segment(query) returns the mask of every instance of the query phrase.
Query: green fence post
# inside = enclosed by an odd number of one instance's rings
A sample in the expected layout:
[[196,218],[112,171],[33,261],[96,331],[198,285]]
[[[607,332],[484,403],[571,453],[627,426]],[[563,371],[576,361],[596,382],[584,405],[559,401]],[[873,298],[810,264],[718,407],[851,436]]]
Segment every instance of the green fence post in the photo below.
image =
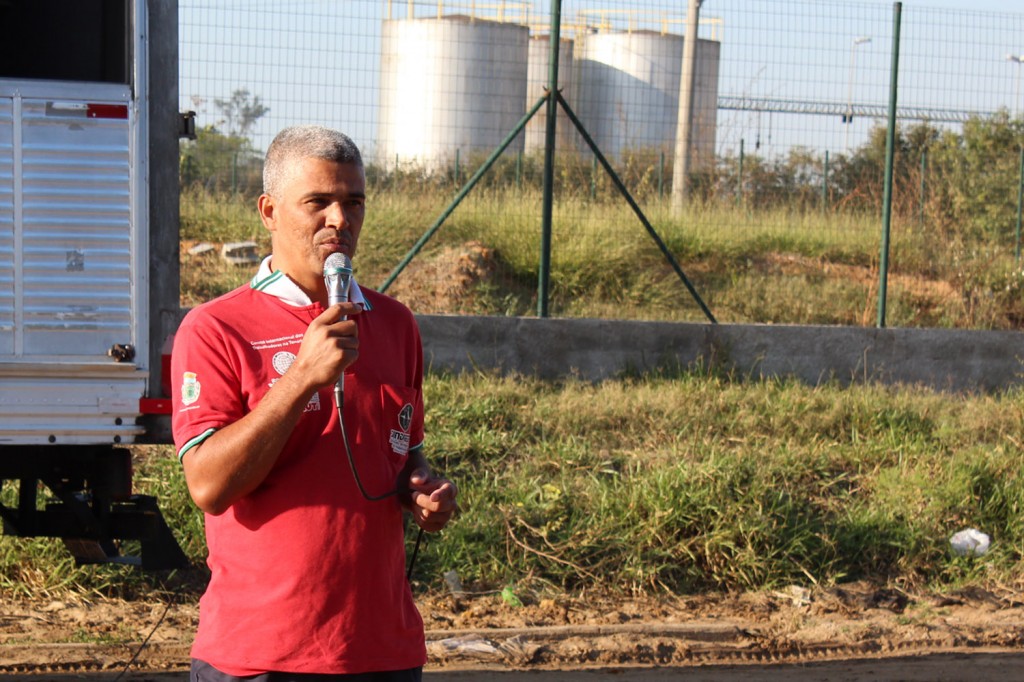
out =
[[925,212],[926,196],[927,156],[927,149],[922,149],[920,172],[921,176],[920,187],[920,195],[919,218],[919,226],[924,227]]
[[548,309],[552,228],[554,170],[554,159],[556,136],[558,71],[560,47],[560,18],[561,0],[552,0],[551,7],[550,46],[548,88],[548,97],[546,110],[545,151],[542,208],[542,225],[540,263],[538,281],[538,302],[537,313],[540,318],[548,317]]
[[823,177],[821,197],[821,204],[823,212],[828,210],[828,190],[829,168],[829,153],[827,149],[824,156],[823,171]]
[[893,6],[893,31],[890,92],[888,114],[888,128],[886,138],[886,155],[883,198],[883,225],[880,255],[880,275],[877,326],[880,328],[885,327],[887,281],[891,220],[893,172],[895,146],[899,61],[900,33],[902,2],[895,2]]
[[663,198],[664,178],[665,155],[664,151],[661,151],[659,156],[658,179],[658,193],[659,199]]
[[596,199],[596,192],[597,172],[598,162],[595,156],[592,162],[590,189],[590,195],[592,201]]
[[736,203],[737,207],[741,207],[743,202],[743,182],[744,160],[744,141],[741,137],[740,144],[738,166],[738,174],[736,194]]
[[1020,153],[1019,187],[1015,239],[1015,260],[1020,261],[1021,239],[1022,213],[1024,209],[1024,147],[1022,147]]
[[522,165],[523,153],[521,149],[517,154],[516,158],[515,171],[515,182],[517,190],[521,190],[521,183]]

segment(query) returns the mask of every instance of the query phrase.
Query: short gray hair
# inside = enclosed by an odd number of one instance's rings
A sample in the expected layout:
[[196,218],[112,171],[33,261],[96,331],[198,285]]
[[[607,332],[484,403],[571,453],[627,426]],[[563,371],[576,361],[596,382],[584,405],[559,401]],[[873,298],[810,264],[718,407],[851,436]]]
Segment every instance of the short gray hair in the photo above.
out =
[[290,162],[297,159],[314,158],[332,161],[343,164],[353,164],[363,168],[362,157],[355,143],[347,136],[339,131],[316,125],[304,125],[285,128],[278,133],[267,150],[263,172],[263,189],[266,194],[277,196],[286,175]]

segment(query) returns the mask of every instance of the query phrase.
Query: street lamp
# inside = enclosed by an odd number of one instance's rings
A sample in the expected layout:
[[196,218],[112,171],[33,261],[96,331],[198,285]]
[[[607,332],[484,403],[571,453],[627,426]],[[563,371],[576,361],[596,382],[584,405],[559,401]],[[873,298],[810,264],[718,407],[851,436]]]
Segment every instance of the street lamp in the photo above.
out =
[[849,130],[853,120],[852,99],[854,77],[856,48],[860,45],[871,42],[871,38],[866,36],[861,36],[853,39],[850,52],[850,66],[848,90],[848,100],[846,113],[842,120],[847,126],[845,136],[845,147],[848,152],[849,149]]
[[1015,117],[1018,115],[1019,111],[1020,94],[1021,74],[1021,65],[1024,64],[1024,55],[1006,54],[1006,60],[1016,63],[1018,65],[1017,74],[1015,95],[1013,108]]

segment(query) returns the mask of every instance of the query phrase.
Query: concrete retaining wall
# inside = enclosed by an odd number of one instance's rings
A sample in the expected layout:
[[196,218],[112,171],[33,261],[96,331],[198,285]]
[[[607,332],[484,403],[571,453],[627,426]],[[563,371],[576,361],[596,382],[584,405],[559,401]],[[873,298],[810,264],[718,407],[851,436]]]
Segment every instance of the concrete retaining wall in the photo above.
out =
[[710,324],[570,319],[558,319],[417,315],[423,337],[425,360],[429,367],[459,372],[479,368],[556,378],[573,375],[595,381],[630,372],[641,372],[672,366],[713,365],[757,377],[793,376],[812,384],[833,379],[842,383],[861,381],[913,384],[957,392],[1000,390],[1024,382],[1024,335],[1017,332],[892,328]]

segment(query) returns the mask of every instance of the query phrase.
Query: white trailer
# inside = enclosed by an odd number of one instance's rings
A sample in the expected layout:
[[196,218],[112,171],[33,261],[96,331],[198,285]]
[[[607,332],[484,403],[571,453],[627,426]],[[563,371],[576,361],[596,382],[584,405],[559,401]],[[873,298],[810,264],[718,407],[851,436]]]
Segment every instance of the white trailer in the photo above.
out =
[[[181,566],[186,560],[163,520],[153,498],[131,494],[131,455],[122,445],[166,440],[166,388],[161,385],[161,351],[178,318],[178,138],[189,120],[177,112],[177,0],[17,0],[0,4],[0,22],[5,34],[0,52],[0,479],[19,482],[16,503],[0,504],[5,534],[63,537],[77,558],[84,561],[127,560],[119,553],[119,539],[141,540],[141,563],[148,567]],[[40,482],[50,489],[53,499],[45,504],[36,499]]]

